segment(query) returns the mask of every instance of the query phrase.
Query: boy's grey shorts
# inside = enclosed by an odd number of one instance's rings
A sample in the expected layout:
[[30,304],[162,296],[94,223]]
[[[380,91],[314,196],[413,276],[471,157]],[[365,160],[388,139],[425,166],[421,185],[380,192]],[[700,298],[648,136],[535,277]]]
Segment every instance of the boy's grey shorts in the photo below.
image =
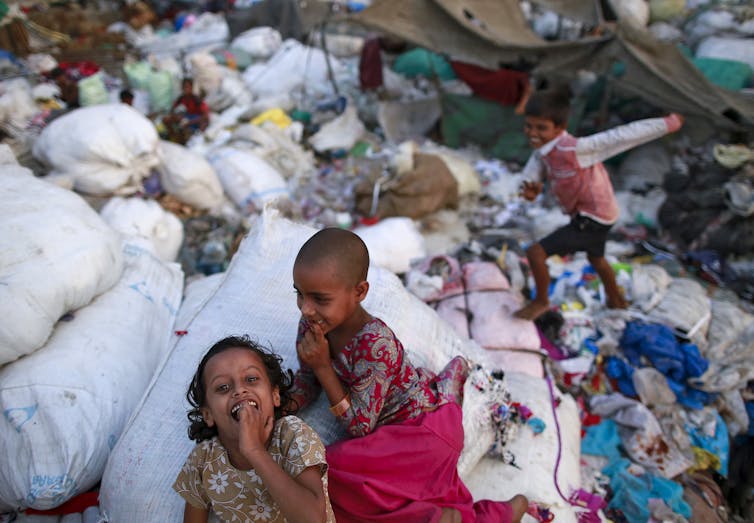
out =
[[605,225],[585,216],[578,215],[571,219],[570,223],[556,230],[541,240],[539,242],[548,256],[553,255],[564,255],[584,251],[591,257],[604,257],[605,244],[612,225]]

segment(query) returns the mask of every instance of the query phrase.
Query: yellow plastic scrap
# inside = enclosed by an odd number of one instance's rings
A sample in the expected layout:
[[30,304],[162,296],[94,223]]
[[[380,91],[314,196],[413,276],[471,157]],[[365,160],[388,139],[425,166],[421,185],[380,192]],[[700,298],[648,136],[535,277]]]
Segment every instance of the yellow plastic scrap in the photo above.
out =
[[716,455],[703,448],[696,446],[691,446],[694,456],[695,462],[689,470],[691,472],[709,469],[719,470],[721,466],[720,458]]
[[280,108],[274,108],[263,112],[254,118],[251,122],[254,125],[261,125],[267,121],[271,122],[280,128],[284,129],[290,126],[293,120]]

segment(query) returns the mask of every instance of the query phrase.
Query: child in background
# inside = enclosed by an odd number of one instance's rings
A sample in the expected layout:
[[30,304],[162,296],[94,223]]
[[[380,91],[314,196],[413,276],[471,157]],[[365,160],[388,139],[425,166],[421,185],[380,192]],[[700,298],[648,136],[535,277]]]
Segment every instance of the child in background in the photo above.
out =
[[534,151],[524,169],[525,181],[522,186],[520,195],[532,202],[543,189],[543,179],[548,182],[563,211],[571,217],[571,222],[555,231],[528,248],[526,253],[536,287],[536,295],[533,301],[513,314],[520,318],[534,320],[549,309],[548,294],[550,279],[546,258],[552,255],[562,255],[585,251],[604,286],[608,308],[626,308],[627,304],[617,284],[614,271],[603,255],[609,229],[618,220],[619,210],[611,182],[602,161],[631,148],[676,131],[682,126],[683,118],[675,113],[665,117],[640,120],[586,137],[576,138],[566,131],[570,106],[570,93],[553,89],[532,94],[526,105],[524,131]]
[[133,92],[127,89],[122,89],[119,94],[119,98],[121,103],[133,106],[134,95]]
[[183,78],[182,83],[182,94],[174,102],[170,113],[164,116],[163,122],[168,131],[168,140],[184,145],[195,131],[203,131],[208,127],[210,119],[210,111],[205,101],[199,96],[194,93],[194,84],[192,78]]
[[438,376],[425,369],[414,367],[392,330],[381,320],[370,315],[361,305],[369,289],[367,278],[369,256],[365,243],[355,234],[344,229],[328,228],[315,233],[301,248],[294,263],[293,278],[301,315],[296,348],[300,365],[294,381],[292,410],[307,406],[323,388],[331,404],[330,411],[354,438],[332,444],[327,450],[331,500],[338,523],[395,522],[499,522],[519,521],[529,504],[524,496],[516,496],[509,502],[482,501],[475,503],[456,470],[464,439],[461,409],[463,387],[470,366],[464,358],[454,358]]
[[190,421],[189,438],[197,442],[172,487],[185,499],[184,523],[207,522],[210,510],[224,522],[247,522],[254,521],[335,523],[328,497],[325,452],[324,446],[315,431],[296,416],[282,416],[281,402],[288,402],[292,378],[292,371],[283,372],[280,357],[265,350],[245,337],[227,337],[213,345],[200,362],[187,393],[187,398],[193,409],[187,414]]

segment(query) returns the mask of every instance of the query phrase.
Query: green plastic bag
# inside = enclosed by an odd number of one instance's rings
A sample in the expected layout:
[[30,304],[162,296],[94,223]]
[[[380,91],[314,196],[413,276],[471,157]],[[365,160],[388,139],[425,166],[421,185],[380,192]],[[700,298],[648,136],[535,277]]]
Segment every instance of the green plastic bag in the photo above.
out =
[[156,71],[151,73],[148,79],[146,90],[149,94],[150,106],[151,111],[156,112],[160,112],[169,111],[172,107],[174,96],[173,83],[171,74],[166,71]]
[[132,89],[146,90],[148,84],[149,78],[152,73],[152,69],[148,62],[143,61],[130,63],[125,64],[123,68],[129,83]]
[[109,103],[109,96],[100,72],[80,80],[77,83],[79,94],[79,103],[82,107]]
[[393,65],[393,70],[407,77],[412,78],[419,76],[430,78],[436,77],[443,81],[456,79],[456,75],[448,61],[438,54],[422,48],[416,48],[397,57]]

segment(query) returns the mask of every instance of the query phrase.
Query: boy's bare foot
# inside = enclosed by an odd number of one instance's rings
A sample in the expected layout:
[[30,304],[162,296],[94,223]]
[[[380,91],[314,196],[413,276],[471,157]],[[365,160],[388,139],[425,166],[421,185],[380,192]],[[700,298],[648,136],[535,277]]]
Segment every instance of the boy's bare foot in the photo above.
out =
[[444,507],[442,510],[441,519],[440,517],[439,523],[462,523],[462,519],[461,514],[458,510]]
[[529,506],[528,499],[524,496],[520,494],[516,495],[507,502],[512,508],[512,523],[519,523],[524,515],[527,511]]
[[514,313],[513,316],[522,319],[529,320],[533,320],[535,319],[544,313],[549,309],[549,301],[542,301],[534,300]]

